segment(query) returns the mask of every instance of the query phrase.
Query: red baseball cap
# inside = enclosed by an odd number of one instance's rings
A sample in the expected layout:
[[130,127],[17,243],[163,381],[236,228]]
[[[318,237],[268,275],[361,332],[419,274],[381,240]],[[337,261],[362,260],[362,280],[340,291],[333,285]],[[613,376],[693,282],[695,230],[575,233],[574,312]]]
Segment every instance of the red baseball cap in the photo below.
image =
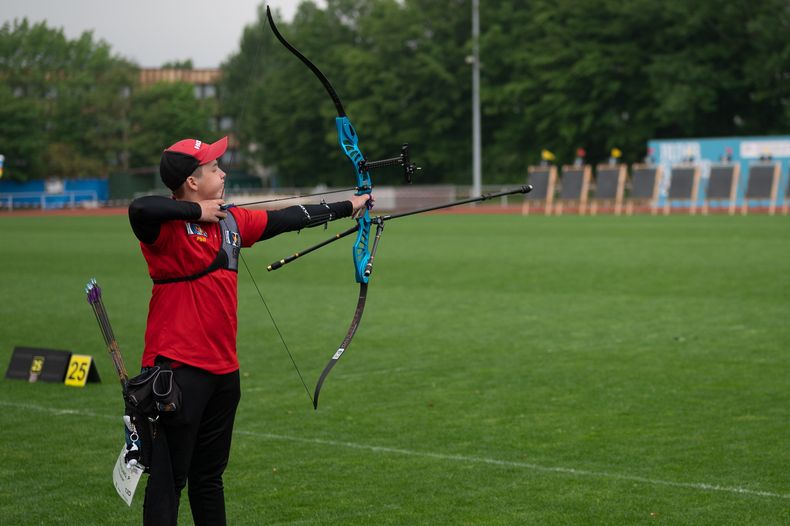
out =
[[174,144],[165,150],[167,152],[175,152],[185,154],[195,158],[199,161],[199,166],[217,159],[223,155],[227,149],[228,137],[226,136],[215,142],[210,144],[197,139],[184,139]]
[[163,152],[160,163],[160,176],[166,186],[175,192],[194,171],[200,166],[215,160],[222,156],[227,149],[228,137],[226,136],[213,143],[209,143],[196,139],[184,139],[170,146]]

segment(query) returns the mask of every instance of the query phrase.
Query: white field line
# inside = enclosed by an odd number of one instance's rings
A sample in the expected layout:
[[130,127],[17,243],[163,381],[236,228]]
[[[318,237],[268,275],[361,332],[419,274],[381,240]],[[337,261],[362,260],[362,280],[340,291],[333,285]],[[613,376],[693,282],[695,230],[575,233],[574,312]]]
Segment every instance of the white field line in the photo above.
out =
[[671,481],[600,471],[593,471],[573,468],[545,466],[524,462],[501,460],[475,456],[457,455],[403,449],[313,438],[307,438],[283,435],[236,430],[237,434],[269,439],[301,442],[354,449],[365,450],[380,453],[394,454],[468,463],[476,463],[524,469],[543,472],[558,473],[576,476],[585,476],[637,482],[643,484],[732,493],[754,496],[790,499],[790,494],[752,490],[740,487],[724,486],[706,483],[691,483]]
[[[562,474],[578,477],[594,477],[607,479],[629,481],[647,485],[661,486],[728,493],[759,497],[790,499],[790,494],[755,490],[742,487],[726,486],[708,483],[679,482],[603,471],[596,471],[564,467],[546,466],[525,462],[502,460],[483,457],[448,454],[424,451],[419,451],[349,442],[248,431],[236,429],[235,434],[267,439],[315,444],[389,454],[436,459],[454,462],[480,464],[522,469],[541,472]],[[58,416],[83,416],[121,421],[120,416],[113,416],[81,410],[67,409],[57,409],[30,404],[15,403],[0,401],[0,406],[45,412]]]

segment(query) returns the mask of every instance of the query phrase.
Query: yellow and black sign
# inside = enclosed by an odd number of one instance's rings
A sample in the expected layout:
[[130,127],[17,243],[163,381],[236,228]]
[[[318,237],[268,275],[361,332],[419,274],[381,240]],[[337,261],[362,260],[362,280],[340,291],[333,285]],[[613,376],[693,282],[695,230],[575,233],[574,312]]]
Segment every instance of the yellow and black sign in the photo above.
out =
[[31,362],[28,380],[31,384],[37,381],[42,372],[45,361],[45,356],[33,356]]
[[15,347],[5,377],[9,379],[22,379],[32,383],[38,381],[62,383],[82,387],[87,382],[100,382],[100,378],[92,357],[83,355],[73,355],[70,351],[50,349],[22,347]]
[[89,373],[95,372],[95,367],[92,361],[92,357],[88,355],[81,355],[73,354],[67,368],[66,377],[64,383],[69,386],[80,387],[84,387],[89,377]]

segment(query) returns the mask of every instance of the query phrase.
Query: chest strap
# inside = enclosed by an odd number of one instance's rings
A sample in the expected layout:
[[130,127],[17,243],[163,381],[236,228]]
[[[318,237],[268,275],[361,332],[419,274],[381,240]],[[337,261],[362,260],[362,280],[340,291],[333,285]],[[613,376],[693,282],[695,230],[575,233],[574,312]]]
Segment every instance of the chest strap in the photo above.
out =
[[238,260],[242,242],[236,221],[230,211],[225,218],[219,221],[220,232],[222,242],[216,256],[210,265],[205,269],[201,271],[190,275],[170,278],[158,279],[152,279],[154,284],[163,284],[186,281],[191,281],[196,280],[219,269],[224,269],[238,272]]

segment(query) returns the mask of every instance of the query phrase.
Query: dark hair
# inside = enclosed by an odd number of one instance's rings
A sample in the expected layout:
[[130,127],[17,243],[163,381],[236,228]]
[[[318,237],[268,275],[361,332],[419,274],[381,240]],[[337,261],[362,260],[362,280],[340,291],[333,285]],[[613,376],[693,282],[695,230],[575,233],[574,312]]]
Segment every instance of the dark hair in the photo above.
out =
[[171,191],[175,192],[184,182],[200,165],[200,161],[195,157],[182,153],[170,151],[165,151],[162,155],[160,163],[160,176],[163,182]]

